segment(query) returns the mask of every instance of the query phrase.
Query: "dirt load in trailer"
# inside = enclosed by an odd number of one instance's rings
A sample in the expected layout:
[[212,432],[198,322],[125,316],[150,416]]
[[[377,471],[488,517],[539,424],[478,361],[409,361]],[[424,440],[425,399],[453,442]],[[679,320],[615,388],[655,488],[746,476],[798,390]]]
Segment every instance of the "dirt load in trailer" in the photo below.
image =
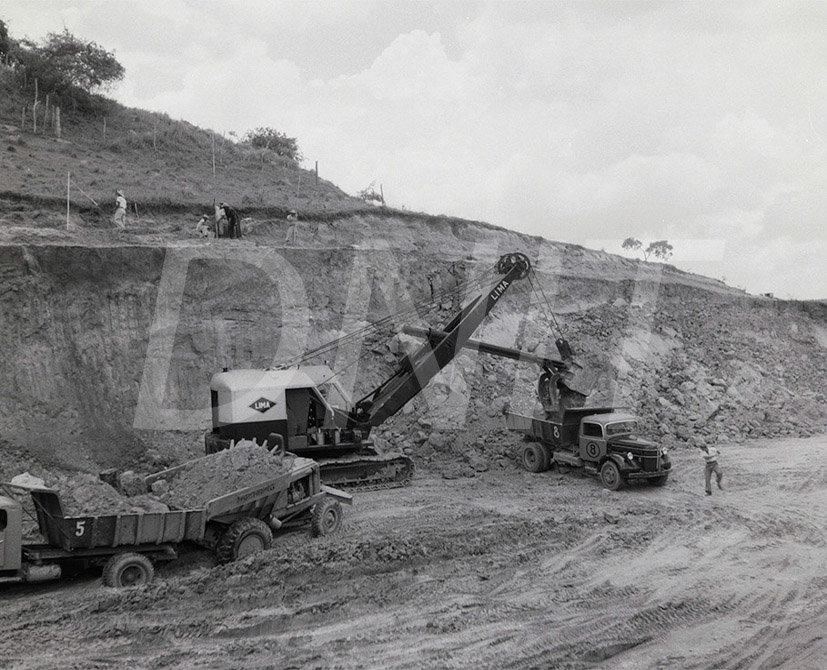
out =
[[[224,452],[196,459],[144,478],[141,495],[152,493],[165,510],[152,512],[96,514],[67,513],[59,491],[45,487],[2,484],[6,495],[0,496],[0,582],[40,581],[58,578],[68,571],[102,566],[104,583],[109,586],[130,586],[148,583],[154,578],[154,562],[176,559],[179,546],[188,542],[212,549],[223,563],[270,548],[274,530],[309,521],[314,535],[326,535],[340,529],[342,520],[341,502],[351,504],[351,495],[321,484],[319,466],[315,461],[284,452],[274,453],[254,443],[245,441]],[[36,512],[38,528],[44,542],[23,542],[23,505],[17,496],[22,492],[30,494]]]

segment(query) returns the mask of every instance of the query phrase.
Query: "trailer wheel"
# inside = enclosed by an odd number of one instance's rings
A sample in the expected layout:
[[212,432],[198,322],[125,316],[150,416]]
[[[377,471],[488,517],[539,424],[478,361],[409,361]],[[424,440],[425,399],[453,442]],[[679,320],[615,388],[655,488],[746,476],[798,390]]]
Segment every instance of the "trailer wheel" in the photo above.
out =
[[601,481],[604,487],[612,491],[615,491],[621,488],[623,481],[619,468],[615,462],[610,459],[605,461],[600,471],[600,475]]
[[244,517],[231,524],[222,537],[215,550],[220,563],[227,563],[269,549],[272,543],[272,532],[266,523],[260,519],[249,517]]
[[524,446],[522,453],[521,463],[527,471],[537,473],[548,469],[548,458],[547,453],[543,446],[535,442]]
[[339,502],[329,497],[326,497],[315,505],[312,512],[311,525],[312,531],[314,536],[323,536],[331,534],[335,532],[341,528],[343,514],[341,506]]
[[150,583],[154,577],[154,568],[150,559],[141,554],[129,552],[116,554],[109,558],[104,567],[102,576],[104,585],[115,588],[138,586]]

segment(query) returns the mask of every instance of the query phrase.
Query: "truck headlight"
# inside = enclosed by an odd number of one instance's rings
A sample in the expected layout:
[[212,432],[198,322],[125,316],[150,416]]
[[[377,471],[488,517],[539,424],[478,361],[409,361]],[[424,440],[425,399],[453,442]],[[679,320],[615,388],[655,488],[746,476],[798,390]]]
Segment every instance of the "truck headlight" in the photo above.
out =
[[632,452],[627,452],[627,454],[626,456],[629,461],[633,461],[633,458],[634,456]]
[[668,450],[667,448],[663,448],[661,451],[661,455],[665,456],[668,454]]

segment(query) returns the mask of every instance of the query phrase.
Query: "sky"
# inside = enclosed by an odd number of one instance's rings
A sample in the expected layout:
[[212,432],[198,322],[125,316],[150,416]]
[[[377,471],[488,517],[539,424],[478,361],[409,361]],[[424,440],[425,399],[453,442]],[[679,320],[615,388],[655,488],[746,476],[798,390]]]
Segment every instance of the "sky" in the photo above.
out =
[[125,79],[107,94],[128,106],[161,112],[228,135],[266,126],[296,138],[309,169],[318,161],[320,175],[353,195],[370,185],[381,186],[389,206],[484,221],[534,235],[626,255],[620,244],[630,236],[647,243],[665,239],[675,247],[670,263],[757,294],[770,292],[779,298],[827,299],[827,241],[827,1],[679,1],[259,0],[0,0],[0,15],[13,37],[38,40],[64,28],[113,52],[126,70]]

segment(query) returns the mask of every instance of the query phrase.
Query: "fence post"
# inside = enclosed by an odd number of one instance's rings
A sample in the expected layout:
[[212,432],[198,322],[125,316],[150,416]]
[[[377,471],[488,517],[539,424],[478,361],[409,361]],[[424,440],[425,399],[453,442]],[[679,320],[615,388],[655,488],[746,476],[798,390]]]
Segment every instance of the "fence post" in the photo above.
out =
[[58,140],[61,138],[61,131],[60,112],[60,108],[55,106],[54,111],[54,118],[55,134]]
[[67,189],[66,212],[66,225],[67,231],[69,228],[70,204],[70,181],[71,183],[70,171],[67,171]]
[[35,82],[35,96],[32,110],[33,120],[33,133],[37,134],[37,108],[39,103],[38,96],[38,80],[36,77]]

